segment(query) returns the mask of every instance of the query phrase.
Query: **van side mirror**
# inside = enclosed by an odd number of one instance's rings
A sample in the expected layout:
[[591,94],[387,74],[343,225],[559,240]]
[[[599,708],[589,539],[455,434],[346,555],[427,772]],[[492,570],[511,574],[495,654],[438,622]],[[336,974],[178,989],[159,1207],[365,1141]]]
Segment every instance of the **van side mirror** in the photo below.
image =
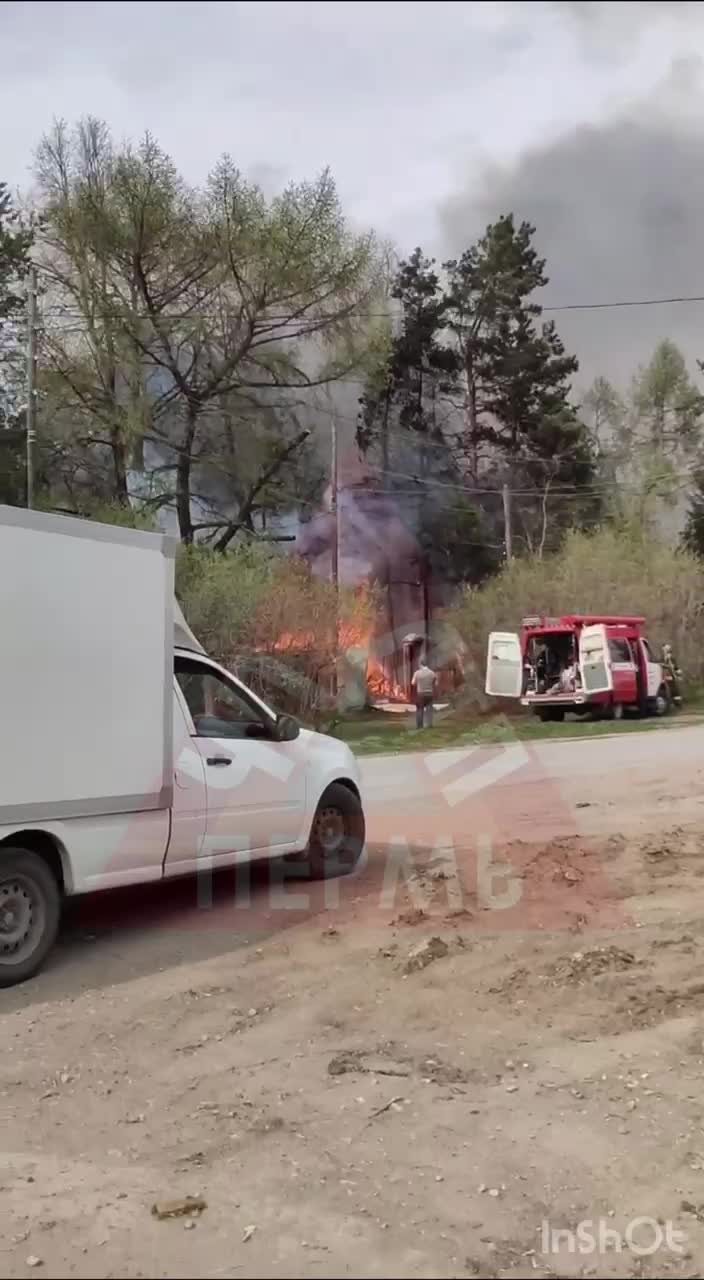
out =
[[275,741],[291,741],[296,739],[300,733],[300,725],[294,717],[284,714],[280,714],[277,718],[275,726]]

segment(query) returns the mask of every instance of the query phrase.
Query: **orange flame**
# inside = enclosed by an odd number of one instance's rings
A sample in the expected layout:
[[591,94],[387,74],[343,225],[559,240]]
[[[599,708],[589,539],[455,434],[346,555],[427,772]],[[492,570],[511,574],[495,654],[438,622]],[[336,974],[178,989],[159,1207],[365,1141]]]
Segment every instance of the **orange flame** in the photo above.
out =
[[406,692],[401,685],[390,677],[385,670],[383,664],[370,654],[367,663],[367,686],[370,692],[375,698],[395,701],[408,702],[408,697]]
[[316,638],[313,632],[298,632],[284,631],[273,644],[272,647],[276,652],[289,652],[287,651],[300,652],[317,648],[317,643]]
[[[371,631],[365,632],[361,627],[341,620],[338,631],[338,645],[340,653],[353,649],[360,649],[367,653],[367,664],[366,681],[369,691],[373,698],[407,702],[407,694],[403,687],[387,673],[383,664],[372,654],[373,643]],[[313,631],[283,631],[273,645],[274,651],[280,653],[298,653],[316,649],[320,642]]]

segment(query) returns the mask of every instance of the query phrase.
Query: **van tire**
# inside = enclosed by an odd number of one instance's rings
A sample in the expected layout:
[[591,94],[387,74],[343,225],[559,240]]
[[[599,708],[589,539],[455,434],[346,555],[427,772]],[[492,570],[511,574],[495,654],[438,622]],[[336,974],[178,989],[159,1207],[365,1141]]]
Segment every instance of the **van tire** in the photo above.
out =
[[313,822],[307,848],[298,860],[307,867],[307,877],[311,879],[322,879],[349,874],[357,864],[363,852],[365,840],[365,821],[361,800],[351,789],[342,783],[331,783],[320,799]]
[[0,988],[10,987],[31,977],[39,970],[55,941],[59,926],[61,910],[61,890],[53,872],[44,859],[32,851],[3,845],[0,849]]
[[664,683],[658,691],[657,695],[652,701],[652,714],[658,717],[662,717],[668,714],[672,711],[672,700],[669,688]]

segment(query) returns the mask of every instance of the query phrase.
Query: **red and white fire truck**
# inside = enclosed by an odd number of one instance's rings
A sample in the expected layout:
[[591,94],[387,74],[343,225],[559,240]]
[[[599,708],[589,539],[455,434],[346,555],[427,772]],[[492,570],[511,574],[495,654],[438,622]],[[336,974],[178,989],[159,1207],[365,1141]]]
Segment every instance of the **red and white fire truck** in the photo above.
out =
[[496,632],[489,635],[485,692],[496,697],[517,698],[542,720],[562,720],[568,710],[582,715],[591,712],[619,720],[627,707],[643,714],[665,715],[670,711],[674,700],[670,674],[662,663],[656,660],[642,629],[645,621],[642,617],[570,614],[557,617],[535,616],[523,618],[520,633]]

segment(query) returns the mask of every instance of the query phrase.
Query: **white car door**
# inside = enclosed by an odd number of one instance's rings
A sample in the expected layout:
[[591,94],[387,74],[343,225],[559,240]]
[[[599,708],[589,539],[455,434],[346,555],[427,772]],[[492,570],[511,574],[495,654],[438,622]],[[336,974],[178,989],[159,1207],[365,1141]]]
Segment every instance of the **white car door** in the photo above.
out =
[[613,687],[613,676],[607,635],[605,625],[600,624],[582,627],[579,638],[579,663],[584,693],[591,694],[611,691]]
[[205,767],[207,795],[207,822],[200,855],[215,859],[236,855],[240,858],[267,852],[273,856],[300,846],[306,800],[306,756],[305,739],[277,742],[273,736],[274,717],[238,682],[206,658],[176,655],[175,675],[186,705],[192,744],[198,751]]
[[174,681],[173,731],[174,783],[170,834],[167,856],[164,869],[166,874],[180,874],[197,869],[206,833],[207,803],[206,764],[193,738],[191,717],[177,681]]
[[488,640],[485,691],[488,695],[516,698],[521,696],[523,685],[523,658],[519,636],[515,633],[492,632]]

